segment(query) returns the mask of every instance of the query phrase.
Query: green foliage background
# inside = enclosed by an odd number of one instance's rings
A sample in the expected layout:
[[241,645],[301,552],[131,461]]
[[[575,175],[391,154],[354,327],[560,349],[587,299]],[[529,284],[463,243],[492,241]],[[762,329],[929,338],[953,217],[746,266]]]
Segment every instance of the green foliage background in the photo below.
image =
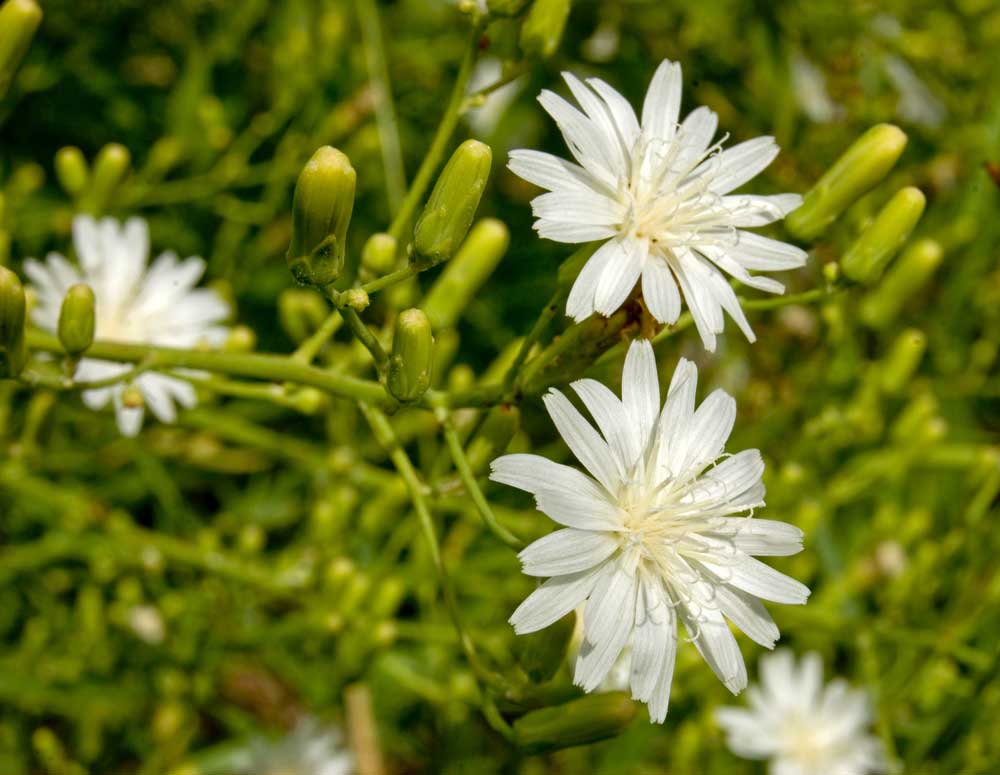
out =
[[[729,326],[718,354],[707,357],[691,330],[657,347],[664,376],[682,353],[701,364],[703,385],[722,386],[737,396],[739,415],[731,449],[759,447],[767,460],[768,515],[806,530],[806,551],[774,563],[815,590],[804,609],[773,607],[784,645],[822,653],[827,670],[869,687],[878,711],[877,731],[908,774],[986,775],[1000,771],[1000,583],[996,518],[1000,482],[998,346],[1000,342],[1000,193],[983,164],[1000,161],[1000,9],[988,0],[941,2],[576,2],[559,53],[529,69],[518,96],[490,132],[457,131],[491,144],[498,163],[479,214],[497,216],[511,227],[511,250],[460,323],[457,356],[442,383],[465,383],[529,327],[555,286],[556,267],[571,251],[534,238],[528,202],[536,192],[502,167],[510,147],[564,149],[557,131],[533,99],[541,87],[558,88],[558,71],[600,74],[638,105],[657,62],[668,57],[684,64],[684,110],[708,104],[735,141],[772,133],[784,150],[754,191],[805,191],[858,134],[879,121],[897,122],[911,141],[890,178],[846,212],[788,284],[791,292],[822,286],[822,264],[835,260],[882,203],[902,185],[919,185],[930,201],[917,235],[940,242],[945,256],[933,278],[883,327],[865,326],[862,309],[871,291],[855,288],[815,305],[751,313],[759,342],[751,347]],[[303,713],[342,720],[344,687],[361,682],[371,690],[382,751],[394,772],[759,773],[764,767],[732,758],[710,716],[714,707],[734,702],[689,645],[682,645],[667,724],[636,722],[615,740],[540,757],[521,757],[483,722],[475,682],[458,648],[402,485],[351,405],[333,400],[306,414],[274,403],[207,396],[173,428],[150,423],[138,440],[120,439],[111,418],[84,410],[78,399],[4,381],[0,385],[0,773],[206,773],[247,737],[280,731]],[[72,206],[52,174],[56,149],[75,144],[90,158],[111,140],[131,150],[135,170],[112,201],[111,213],[149,218],[154,249],[206,257],[211,280],[235,300],[239,321],[255,330],[261,351],[289,352],[295,345],[278,323],[277,298],[291,283],[283,258],[290,235],[291,188],[304,160],[322,143],[342,148],[359,171],[350,256],[390,219],[383,162],[354,2],[51,0],[33,47],[0,111],[0,172],[6,264],[68,247]],[[412,175],[428,147],[465,45],[468,22],[451,4],[429,0],[379,3],[406,171]],[[507,615],[531,588],[512,552],[483,530],[467,498],[453,487],[435,503],[444,552],[475,642],[501,673],[518,671]],[[810,121],[795,96],[790,67],[798,55],[820,67],[840,114],[828,124]],[[912,122],[885,68],[889,56],[906,61],[943,109],[938,127]],[[883,387],[888,352],[906,327],[921,330],[929,343],[918,370],[896,390]],[[454,485],[425,414],[413,411],[393,419],[417,459]],[[497,487],[487,492],[505,523],[524,535],[542,535],[550,524],[517,495]],[[565,457],[535,396],[526,399],[517,447]],[[166,625],[163,643],[142,642],[127,623],[136,605],[154,606]],[[518,59],[515,21],[489,27],[486,55]],[[365,360],[342,333],[326,357],[361,374]],[[596,31],[619,42],[609,57],[594,42]],[[740,637],[752,677],[760,650]],[[365,319],[389,319],[392,305],[379,302]],[[601,372],[611,381],[620,361]]]

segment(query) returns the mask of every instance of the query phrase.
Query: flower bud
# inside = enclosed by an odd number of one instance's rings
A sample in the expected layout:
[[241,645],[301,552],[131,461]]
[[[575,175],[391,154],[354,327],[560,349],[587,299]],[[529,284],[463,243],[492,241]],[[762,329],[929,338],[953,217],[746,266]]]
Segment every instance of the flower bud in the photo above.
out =
[[923,332],[917,329],[910,328],[903,331],[896,339],[888,355],[881,364],[880,373],[881,388],[888,394],[897,394],[903,391],[917,369],[922,358],[927,344],[926,337]]
[[424,301],[423,308],[436,330],[453,326],[474,296],[496,268],[509,246],[509,232],[505,224],[495,218],[487,218],[478,222],[469,234],[458,253],[441,274],[430,289]]
[[296,345],[311,336],[322,324],[330,312],[328,306],[320,294],[310,289],[292,288],[282,292],[278,299],[278,313],[281,326]]
[[467,140],[456,149],[440,175],[414,229],[414,248],[419,259],[438,263],[451,257],[465,238],[479,203],[490,173],[492,154],[490,147],[476,140]]
[[942,260],[943,250],[939,242],[931,239],[923,239],[915,242],[904,251],[898,260],[893,263],[882,280],[871,292],[861,305],[860,312],[863,321],[874,328],[884,328],[895,320],[904,304],[927,283]]
[[346,247],[346,236],[354,205],[356,173],[347,156],[331,146],[323,146],[316,151],[301,172],[295,188],[293,200],[293,234],[286,258],[293,276],[299,283],[321,286],[329,285],[338,279],[343,269]]
[[433,360],[433,338],[431,325],[425,313],[417,308],[404,311],[397,317],[389,362],[387,385],[390,393],[401,402],[412,402],[420,398],[430,385]]
[[803,240],[812,240],[821,235],[842,212],[884,178],[900,156],[907,142],[907,135],[895,125],[881,124],[868,130],[830,167],[804,197],[803,204],[785,219],[785,226],[791,234]]
[[128,172],[131,160],[129,151],[122,145],[115,143],[111,143],[104,146],[98,153],[94,161],[89,188],[85,195],[85,209],[94,213],[100,213],[105,211]]
[[380,276],[392,271],[396,264],[397,242],[395,238],[386,233],[375,233],[367,240],[362,251],[362,266],[376,276]]
[[521,666],[534,683],[543,683],[553,678],[566,659],[567,653],[576,625],[576,612],[571,612],[549,627],[526,635],[517,636],[514,642],[514,651]]
[[571,0],[535,0],[521,27],[520,40],[521,49],[526,55],[544,59],[554,55],[561,41],[571,6]]
[[42,12],[35,0],[7,0],[0,8],[0,100],[5,96],[21,62],[26,54],[42,18]]
[[518,748],[528,754],[537,754],[569,747],[587,744],[617,736],[628,726],[635,716],[635,705],[624,692],[607,693],[588,695],[563,704],[530,712],[513,722],[513,738]]
[[17,275],[5,267],[0,267],[0,378],[14,378],[20,374],[26,361],[25,330],[26,306],[24,289]]
[[87,162],[81,150],[73,146],[65,146],[57,151],[54,162],[56,174],[60,184],[66,193],[72,197],[79,197],[88,186],[90,174]]
[[913,186],[898,191],[882,209],[842,258],[841,265],[844,275],[854,281],[871,285],[878,279],[889,262],[909,236],[922,214],[926,201],[922,192]]
[[466,451],[468,461],[473,472],[477,475],[484,473],[492,460],[503,454],[519,427],[520,413],[517,406],[502,404],[492,408],[478,431],[468,444]]
[[95,331],[95,299],[93,290],[87,284],[79,283],[69,288],[63,300],[58,321],[58,337],[67,354],[75,358],[83,354],[93,343]]

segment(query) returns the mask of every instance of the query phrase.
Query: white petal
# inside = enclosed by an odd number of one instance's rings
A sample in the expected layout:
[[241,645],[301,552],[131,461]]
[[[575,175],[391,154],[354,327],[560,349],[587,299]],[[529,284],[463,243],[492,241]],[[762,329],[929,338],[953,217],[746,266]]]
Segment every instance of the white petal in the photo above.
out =
[[722,564],[705,561],[701,563],[720,578],[723,582],[764,600],[778,603],[793,604],[804,604],[809,597],[810,591],[806,586],[760,561],[745,555],[740,554]]
[[767,225],[783,218],[802,205],[802,197],[797,194],[790,193],[770,196],[750,195],[746,194],[723,196],[719,205],[728,211],[727,225],[740,227],[758,227]]
[[622,221],[624,213],[623,206],[603,195],[590,189],[562,189],[543,194],[533,199],[531,203],[533,213],[537,218],[552,222],[570,223],[580,225],[616,226]]
[[563,77],[577,101],[603,137],[605,147],[609,158],[612,162],[612,170],[625,172],[627,165],[627,159],[626,155],[630,148],[626,148],[615,123],[612,118],[605,102],[598,97],[591,89],[569,72],[563,72]]
[[682,91],[682,79],[681,66],[668,60],[664,60],[657,69],[650,84],[644,101],[642,113],[642,126],[648,137],[664,140],[668,140],[674,137],[679,114]]
[[618,548],[618,541],[609,533],[568,528],[553,532],[535,541],[519,553],[524,573],[531,576],[554,576],[571,574],[586,570],[603,562]]
[[606,185],[614,186],[619,170],[616,164],[615,151],[610,148],[604,135],[586,116],[566,101],[551,91],[543,90],[537,100],[556,122],[572,154],[582,166]]
[[665,260],[654,254],[646,263],[642,272],[642,292],[647,307],[655,319],[660,323],[670,325],[675,324],[681,312],[681,301],[679,289],[671,271]]
[[631,634],[634,620],[637,585],[634,573],[626,569],[618,562],[606,564],[605,569],[590,595],[584,613],[584,625],[585,637],[578,656],[573,682],[589,693],[597,688],[611,669]]
[[604,101],[614,121],[627,152],[631,152],[640,132],[639,124],[634,111],[628,101],[617,91],[607,83],[597,78],[591,78],[586,81],[600,96]]
[[706,464],[718,458],[724,450],[725,443],[732,431],[736,414],[735,400],[721,389],[717,389],[704,400],[695,413],[690,426],[685,468],[697,463]]
[[563,576],[556,576],[543,583],[522,602],[508,620],[518,635],[537,631],[554,623],[583,603],[590,594],[601,571],[600,566],[587,571]]
[[88,272],[96,270],[102,264],[103,254],[103,246],[97,222],[94,218],[88,215],[77,215],[72,222],[72,231],[74,247],[81,267]]
[[660,447],[658,453],[657,466],[664,475],[677,475],[686,454],[688,440],[688,430],[693,416],[697,383],[697,369],[693,363],[682,358],[675,369],[668,391],[668,395],[659,419]]
[[117,424],[122,435],[129,437],[135,437],[139,432],[143,423],[144,411],[142,407],[135,408],[125,407],[122,401],[122,394],[125,389],[120,387],[113,391],[114,406]]
[[570,384],[593,417],[613,453],[617,456],[622,472],[630,469],[640,457],[643,448],[641,436],[633,425],[620,400],[612,391],[602,384],[592,379],[581,379]]
[[142,393],[146,404],[156,418],[162,423],[172,423],[176,421],[177,412],[168,390],[162,381],[162,377],[154,373],[142,374],[134,383]]
[[[732,506],[734,511],[762,505],[763,487],[761,480],[764,470],[764,464],[758,450],[753,449],[741,451],[727,458],[703,474],[700,480],[700,486],[697,495],[699,503],[728,504]],[[727,521],[731,525],[733,530],[744,529],[743,523],[747,522],[747,518],[735,518]],[[753,529],[747,526],[748,531]]]
[[597,282],[594,299],[594,310],[603,315],[610,316],[619,309],[635,286],[640,277],[642,267],[645,261],[649,243],[644,240],[620,239],[610,243],[618,246],[618,255],[609,261]]
[[677,644],[676,616],[672,607],[662,590],[646,582],[641,588],[636,604],[635,626],[632,647],[631,682],[632,698],[649,703],[651,721],[662,722],[666,716]]
[[570,244],[576,244],[610,238],[617,234],[617,230],[608,226],[567,223],[559,221],[551,221],[544,219],[536,221],[534,228],[540,237],[553,241]]
[[701,106],[689,113],[682,123],[676,139],[684,145],[679,153],[677,163],[678,168],[683,168],[695,162],[708,148],[715,134],[718,123],[718,116],[707,107]]
[[616,493],[623,473],[619,469],[607,443],[562,393],[552,388],[543,398],[543,403],[558,431],[574,455],[584,466],[606,489],[610,493]]
[[755,518],[728,518],[727,522],[737,523],[732,536],[733,543],[740,551],[753,556],[787,556],[796,554],[803,549],[803,532],[794,525],[779,521]]
[[792,245],[750,232],[739,230],[737,245],[727,246],[727,253],[749,270],[784,270],[798,268],[805,265],[808,256],[806,252]]
[[697,330],[707,351],[714,352],[716,345],[716,335],[722,331],[723,324],[720,306],[714,296],[707,288],[705,273],[699,266],[701,262],[688,249],[680,249],[674,252],[675,260],[670,262],[679,283],[685,300],[689,308]]
[[715,246],[697,245],[697,252],[733,277],[748,286],[770,293],[782,294],[785,289],[783,284],[771,278],[751,275],[739,261],[730,254],[729,246]]
[[630,346],[625,359],[622,381],[622,403],[641,439],[641,449],[645,448],[656,423],[660,408],[659,390],[656,360],[651,343],[644,339],[635,339]]
[[601,246],[589,259],[575,281],[568,298],[566,308],[566,313],[575,320],[579,322],[590,316],[594,311],[594,299],[599,281],[604,271],[619,254],[617,240],[612,240]]
[[779,630],[768,612],[758,599],[740,590],[723,585],[716,589],[716,599],[723,614],[727,617],[742,631],[755,642],[767,648],[772,648],[780,636]]
[[694,171],[696,175],[705,165],[717,165],[709,187],[716,194],[725,194],[737,188],[755,177],[767,167],[779,153],[779,149],[772,136],[763,136],[743,142],[727,149],[713,159],[709,159]]
[[747,679],[745,664],[735,638],[720,611],[710,605],[710,597],[713,593],[709,590],[701,593],[699,603],[687,602],[680,605],[680,612],[690,636],[700,654],[716,675],[732,693],[736,694],[746,687]]
[[589,188],[595,188],[600,185],[594,177],[583,168],[551,154],[533,150],[518,149],[510,152],[508,168],[523,179],[540,187],[552,190],[582,186]]

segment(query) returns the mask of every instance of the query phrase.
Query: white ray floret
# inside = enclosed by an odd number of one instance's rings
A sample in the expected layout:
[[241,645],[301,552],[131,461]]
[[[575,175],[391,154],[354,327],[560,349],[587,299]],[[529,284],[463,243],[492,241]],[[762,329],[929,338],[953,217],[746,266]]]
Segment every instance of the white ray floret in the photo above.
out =
[[753,510],[764,505],[763,462],[757,449],[726,456],[723,451],[735,419],[735,401],[718,389],[695,408],[697,370],[691,362],[680,360],[661,410],[655,357],[648,341],[633,342],[625,360],[621,400],[602,384],[586,378],[571,385],[596,422],[596,430],[562,393],[552,389],[543,401],[557,429],[587,473],[533,454],[510,454],[493,461],[491,479],[533,493],[538,509],[564,527],[524,548],[520,555],[526,575],[549,578],[517,608],[510,620],[519,634],[541,630],[583,604],[584,638],[576,663],[575,682],[589,692],[600,686],[625,646],[631,644],[630,683],[633,697],[647,703],[654,722],[666,717],[678,637],[678,619],[711,669],[734,694],[745,688],[747,678],[743,660],[727,618],[758,643],[771,649],[780,634],[760,600],[802,605],[810,593],[806,587],[751,556],[793,555],[802,549],[802,531],[786,523],[752,518]]
[[806,261],[804,250],[745,230],[779,220],[802,204],[798,193],[767,196],[731,193],[766,169],[780,151],[772,137],[759,137],[722,150],[723,139],[714,143],[718,116],[706,107],[695,108],[678,126],[682,85],[680,65],[664,60],[651,81],[639,120],[627,100],[608,84],[594,77],[584,82],[567,72],[564,77],[581,110],[550,91],[543,91],[538,100],[556,122],[577,164],[533,150],[513,150],[508,167],[522,178],[550,191],[532,200],[539,235],[565,244],[604,240],[577,278],[567,302],[566,314],[581,321],[595,312],[608,316],[616,312],[639,281],[647,308],[660,323],[673,324],[679,318],[683,296],[707,350],[714,351],[726,311],[751,342],[755,338],[726,275],[754,288],[771,293],[783,293],[784,285],[770,278],[750,274],[751,269],[768,271],[800,268]]
[[286,736],[277,740],[255,739],[249,749],[242,754],[232,766],[239,775],[353,775],[358,772],[356,758],[347,746],[339,729],[335,727],[322,724],[314,718],[306,717]]
[[822,661],[817,653],[806,654],[798,664],[790,651],[783,649],[760,660],[760,684],[747,691],[748,708],[727,707],[716,710],[716,719],[726,733],[728,746],[733,753],[744,758],[769,761],[770,775],[871,775],[888,771],[882,742],[868,731],[872,718],[867,695],[864,691],[851,689],[843,679],[836,679],[824,685]]
[[[32,314],[35,325],[54,333],[57,329],[61,305],[68,289],[76,283],[88,283],[95,295],[95,337],[103,341],[187,348],[202,344],[221,345],[229,332],[223,323],[229,315],[229,305],[213,290],[195,287],[205,270],[204,260],[194,257],[181,260],[172,252],[164,252],[149,265],[149,235],[146,221],[134,217],[122,224],[111,218],[96,219],[80,215],[73,220],[73,239],[79,267],[57,253],[50,253],[44,262],[28,259],[24,269],[39,295]],[[189,382],[170,375],[152,371],[139,374],[130,383],[141,392],[145,404],[163,423],[176,420],[177,406],[190,407],[196,403],[195,389]],[[137,434],[143,422],[144,406],[129,406],[125,400],[126,382],[83,391],[82,399],[89,408],[100,409],[112,403],[120,431],[129,437]],[[133,366],[85,357],[78,364],[74,379],[85,382],[108,380],[128,372]]]

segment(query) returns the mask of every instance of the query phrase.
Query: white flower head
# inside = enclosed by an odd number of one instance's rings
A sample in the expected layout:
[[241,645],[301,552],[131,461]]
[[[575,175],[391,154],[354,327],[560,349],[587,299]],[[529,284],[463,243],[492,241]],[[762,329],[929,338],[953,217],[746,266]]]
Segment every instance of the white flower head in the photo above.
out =
[[[62,303],[68,289],[79,282],[89,284],[95,295],[95,338],[107,341],[187,348],[203,343],[218,345],[224,343],[228,330],[222,325],[229,314],[228,304],[213,290],[195,287],[205,271],[205,262],[196,256],[181,261],[173,252],[164,252],[149,265],[149,235],[146,221],[134,217],[122,224],[109,217],[97,221],[89,216],[77,216],[73,221],[73,242],[80,266],[76,266],[58,253],[50,253],[44,262],[27,259],[24,269],[38,292],[38,301],[32,312],[35,325],[55,333]],[[170,423],[176,419],[176,403],[189,408],[196,403],[195,389],[189,382],[163,373],[144,372],[130,383],[141,392],[144,402],[159,420]],[[120,431],[129,437],[137,434],[143,422],[144,407],[127,406],[123,398],[128,385],[120,383],[84,391],[81,398],[90,409],[100,409],[112,402]],[[74,378],[86,382],[110,379],[128,372],[132,366],[85,357],[80,361]]]
[[640,123],[626,99],[604,81],[592,77],[584,83],[568,72],[563,76],[583,112],[550,91],[543,91],[538,100],[557,123],[577,164],[534,150],[514,150],[508,168],[524,179],[550,191],[532,200],[539,236],[569,244],[607,240],[591,257],[579,275],[567,300],[566,314],[579,321],[596,312],[609,317],[621,306],[639,280],[648,311],[661,323],[674,324],[680,315],[682,293],[706,348],[713,351],[727,311],[751,342],[755,337],[725,274],[751,287],[771,293],[783,293],[784,285],[770,278],[751,275],[749,270],[782,270],[803,266],[807,255],[800,248],[744,230],[778,221],[802,203],[799,194],[764,196],[729,193],[761,173],[780,150],[772,137],[759,137],[721,151],[722,140],[713,144],[717,126],[717,114],[700,106],[678,124],[682,85],[680,65],[664,60],[655,73],[644,102]]
[[340,732],[337,728],[323,725],[313,718],[306,718],[289,734],[277,741],[255,740],[244,762],[238,763],[237,768],[241,775],[353,775],[357,772],[355,757],[345,745]]
[[806,654],[798,664],[790,650],[782,649],[760,660],[760,684],[747,691],[748,708],[727,707],[716,710],[716,718],[727,734],[727,746],[738,756],[757,760],[770,759],[769,772],[773,775],[868,775],[887,771],[887,763],[880,740],[866,731],[872,720],[867,694],[862,690],[851,689],[843,679],[835,679],[824,686],[822,661],[817,653]]
[[678,618],[707,664],[734,694],[742,690],[748,681],[743,659],[727,618],[757,642],[771,649],[780,633],[759,599],[792,604],[805,603],[809,589],[751,556],[790,555],[802,550],[802,532],[788,523],[752,518],[753,509],[764,505],[763,462],[757,449],[724,456],[724,446],[735,421],[735,401],[718,389],[695,408],[697,370],[691,362],[680,360],[661,411],[655,357],[648,341],[632,343],[625,360],[621,400],[600,383],[586,378],[571,385],[596,422],[599,433],[560,391],[552,390],[543,399],[557,430],[588,473],[530,454],[509,454],[493,461],[491,479],[533,493],[538,509],[565,527],[529,545],[520,555],[525,574],[549,578],[518,607],[510,620],[518,634],[540,631],[583,603],[584,638],[576,663],[574,681],[588,692],[599,687],[627,643],[632,647],[630,682],[633,698],[648,703],[652,720],[662,722],[666,716],[676,651]]

